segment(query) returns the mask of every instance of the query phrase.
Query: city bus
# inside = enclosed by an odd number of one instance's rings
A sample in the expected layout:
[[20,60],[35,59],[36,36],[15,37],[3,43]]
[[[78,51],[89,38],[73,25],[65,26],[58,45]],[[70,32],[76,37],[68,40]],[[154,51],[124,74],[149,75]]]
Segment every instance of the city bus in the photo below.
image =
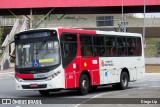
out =
[[15,58],[15,72],[16,90],[31,90],[38,91],[42,95],[47,95],[51,92],[62,90],[77,89],[78,93],[82,95],[87,94],[90,90],[95,89],[99,86],[110,84],[114,88],[123,90],[128,88],[129,82],[132,82],[142,78],[145,72],[144,55],[143,45],[142,40],[142,35],[137,33],[129,33],[109,31],[87,30],[83,29],[61,28],[43,28],[25,31],[17,33],[14,37],[15,49],[15,56],[9,54]]

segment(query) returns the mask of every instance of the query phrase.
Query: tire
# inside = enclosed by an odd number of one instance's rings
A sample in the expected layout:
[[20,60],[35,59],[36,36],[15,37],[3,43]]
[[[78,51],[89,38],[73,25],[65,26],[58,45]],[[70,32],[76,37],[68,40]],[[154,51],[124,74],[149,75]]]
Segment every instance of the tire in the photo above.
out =
[[89,86],[90,82],[88,76],[84,74],[82,74],[79,81],[79,86],[78,91],[80,95],[86,95],[89,91],[90,84]]
[[119,88],[119,89],[123,90],[128,88],[129,77],[127,73],[126,72],[122,72],[121,75],[120,79],[120,83],[118,84],[117,84]]
[[42,96],[46,96],[49,95],[50,91],[51,90],[39,90],[39,92]]

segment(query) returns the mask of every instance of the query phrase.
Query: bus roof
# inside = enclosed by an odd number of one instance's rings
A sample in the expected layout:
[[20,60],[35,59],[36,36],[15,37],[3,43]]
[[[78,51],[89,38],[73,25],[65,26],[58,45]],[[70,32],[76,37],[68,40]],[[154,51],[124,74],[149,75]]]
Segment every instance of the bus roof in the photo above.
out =
[[[80,33],[93,34],[98,34],[103,35],[101,34],[106,35],[111,35],[126,36],[134,36],[141,37],[142,35],[138,33],[132,33],[126,32],[122,32],[108,31],[93,30],[82,29],[70,28],[65,28],[60,27],[56,28],[42,28],[32,29],[25,31],[21,31],[24,32],[30,31],[43,30],[55,30],[63,32],[69,32],[74,33],[72,32],[76,33]],[[19,33],[21,33],[20,31]]]

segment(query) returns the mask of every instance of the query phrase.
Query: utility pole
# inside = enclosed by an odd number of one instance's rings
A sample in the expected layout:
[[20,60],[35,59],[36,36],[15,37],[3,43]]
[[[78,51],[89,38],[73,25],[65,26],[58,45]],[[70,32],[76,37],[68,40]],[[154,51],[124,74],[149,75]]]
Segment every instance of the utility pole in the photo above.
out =
[[145,42],[145,30],[146,22],[145,24],[146,14],[146,0],[144,0],[144,11],[143,16],[144,14],[143,27],[143,42]]
[[124,0],[122,0],[122,23],[121,21],[122,27],[122,32],[126,32],[126,18],[124,18]]
[[32,15],[33,17],[32,9],[30,9],[30,29],[32,29]]

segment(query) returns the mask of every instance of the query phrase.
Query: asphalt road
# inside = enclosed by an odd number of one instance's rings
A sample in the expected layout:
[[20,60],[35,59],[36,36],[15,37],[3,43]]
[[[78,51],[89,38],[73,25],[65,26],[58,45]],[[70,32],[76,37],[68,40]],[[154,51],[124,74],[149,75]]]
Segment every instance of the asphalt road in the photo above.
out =
[[[99,104],[101,105],[96,104],[92,104],[92,102],[89,104],[82,104],[88,102],[93,98],[121,98],[160,98],[160,73],[147,73],[145,77],[141,80],[137,80],[139,81],[129,83],[129,89],[125,90],[113,90],[111,86],[107,86],[99,87],[96,91],[92,92],[91,92],[87,95],[83,96],[79,96],[75,90],[63,90],[59,92],[54,92],[52,93],[48,96],[44,97],[40,96],[39,92],[35,91],[16,91],[15,88],[14,75],[12,72],[8,74],[4,73],[0,73],[0,98],[20,98],[39,99],[37,98],[43,99],[43,101],[51,103],[55,103],[56,104],[52,104],[32,105],[0,105],[0,107],[82,107],[87,106],[98,107],[96,106],[106,107],[106,104]],[[135,104],[125,104],[125,106],[129,107],[133,107],[138,105],[143,107],[151,107],[149,106],[159,107],[159,103],[158,105],[148,104],[142,105],[141,103],[140,105],[139,104],[133,105]],[[109,107],[115,106],[113,100],[113,104],[107,104],[107,106],[111,106]],[[115,105],[119,107],[124,106],[123,104],[117,104]]]

